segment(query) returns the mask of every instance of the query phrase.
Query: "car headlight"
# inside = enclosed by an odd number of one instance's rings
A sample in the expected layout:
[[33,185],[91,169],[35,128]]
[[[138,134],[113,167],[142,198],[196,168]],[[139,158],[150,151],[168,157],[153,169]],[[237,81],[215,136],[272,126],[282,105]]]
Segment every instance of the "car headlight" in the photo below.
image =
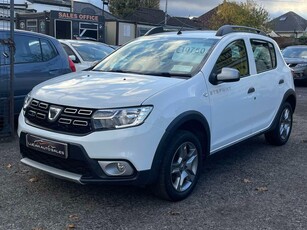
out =
[[117,109],[113,109],[99,110],[95,112],[92,118],[93,120],[93,125],[96,130],[106,130],[124,128],[136,126],[142,124],[148,116],[152,110],[154,108],[151,106],[146,106],[142,107],[126,108]]
[[24,100],[23,107],[23,112],[25,113],[26,108],[30,105],[32,99],[31,95],[31,91],[25,98]]

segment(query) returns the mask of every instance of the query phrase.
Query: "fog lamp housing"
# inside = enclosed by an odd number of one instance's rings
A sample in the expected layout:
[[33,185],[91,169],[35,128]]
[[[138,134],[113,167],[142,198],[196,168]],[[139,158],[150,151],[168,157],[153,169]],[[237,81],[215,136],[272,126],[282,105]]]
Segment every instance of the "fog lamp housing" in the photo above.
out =
[[98,161],[99,164],[102,169],[106,175],[111,176],[129,176],[133,175],[134,171],[134,169],[131,164],[125,161]]

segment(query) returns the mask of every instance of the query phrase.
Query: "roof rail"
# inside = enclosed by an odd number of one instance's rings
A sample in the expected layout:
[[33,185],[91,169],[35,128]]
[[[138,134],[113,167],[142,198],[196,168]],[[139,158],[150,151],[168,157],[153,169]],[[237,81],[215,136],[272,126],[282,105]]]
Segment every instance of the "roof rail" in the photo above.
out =
[[234,25],[225,25],[221,27],[217,30],[216,36],[223,36],[230,33],[239,32],[243,32],[254,33],[262,35],[267,36],[264,32],[258,29],[250,27]]
[[143,35],[146,36],[158,33],[166,32],[166,31],[163,26],[158,26],[160,27],[156,27],[152,28]]
[[159,26],[157,27],[152,28],[143,35],[146,36],[159,33],[168,32],[178,32],[178,35],[182,33],[179,33],[183,31],[183,30],[182,26],[181,28],[166,28],[162,26]]

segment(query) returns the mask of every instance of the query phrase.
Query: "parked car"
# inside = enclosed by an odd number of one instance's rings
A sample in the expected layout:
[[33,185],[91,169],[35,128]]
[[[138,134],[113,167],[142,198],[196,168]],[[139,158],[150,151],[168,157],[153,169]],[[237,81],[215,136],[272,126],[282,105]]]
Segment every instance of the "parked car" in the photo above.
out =
[[[31,91],[34,86],[44,81],[55,77],[61,75],[75,71],[74,63],[69,58],[59,42],[55,38],[41,34],[27,31],[15,30],[14,33],[15,48],[14,77],[14,92],[15,114],[18,115],[22,107],[25,96]],[[8,94],[9,76],[9,67],[10,61],[9,51],[7,47],[0,43],[2,52],[0,70],[0,93],[1,91],[0,97]],[[5,38],[9,37],[10,30],[0,30],[0,38]]]
[[140,37],[115,51],[98,64],[90,71],[75,73],[45,82],[34,88],[25,101],[23,111],[20,115],[18,133],[20,140],[21,162],[55,176],[82,184],[93,183],[109,183],[143,185],[152,185],[152,191],[163,198],[175,201],[186,198],[193,190],[201,172],[201,166],[205,157],[251,137],[263,134],[269,143],[280,146],[286,144],[291,134],[293,115],[296,104],[296,97],[291,69],[286,65],[276,42],[256,29],[249,28],[244,32],[245,27],[224,26],[216,32],[208,31],[187,31],[171,32]]
[[299,81],[303,81],[307,82],[307,46],[305,45],[302,45],[298,46],[289,46],[285,48],[282,52],[284,58],[289,67],[293,69],[294,73],[294,80]]
[[59,40],[66,52],[73,61],[75,63],[77,71],[80,71],[86,69],[90,67],[94,64],[106,57],[108,55],[115,50],[114,48],[106,44],[98,42],[93,41],[79,40]]

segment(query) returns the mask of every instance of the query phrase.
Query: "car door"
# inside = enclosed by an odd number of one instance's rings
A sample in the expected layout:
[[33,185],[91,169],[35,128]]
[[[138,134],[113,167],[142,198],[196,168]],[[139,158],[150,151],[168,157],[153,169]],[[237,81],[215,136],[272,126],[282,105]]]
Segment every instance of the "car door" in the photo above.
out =
[[254,81],[253,77],[250,73],[249,66],[249,60],[244,39],[236,40],[227,45],[221,53],[216,62],[211,75],[212,76],[219,74],[224,67],[233,68],[239,70],[240,74],[240,80],[235,82],[226,82],[214,84],[208,84],[208,91],[210,98],[212,111],[211,112],[212,117],[211,126],[211,151],[214,152],[240,140],[250,135],[252,130],[254,107],[254,89],[253,85]]
[[259,132],[266,128],[270,125],[274,118],[282,100],[282,92],[285,85],[285,80],[283,75],[283,71],[277,69],[277,64],[276,51],[273,44],[267,41],[258,39],[251,39],[250,41],[253,53],[254,59],[253,63],[255,66],[255,76],[257,80],[255,82],[255,89],[257,94],[257,98],[255,101],[255,115],[256,117],[253,123],[253,132]]
[[15,46],[16,48],[14,58],[15,56],[15,64],[14,68],[15,74],[14,82],[15,96],[15,114],[19,113],[22,106],[24,97],[31,91],[33,87],[42,82],[56,76],[60,75],[63,64],[61,63],[60,58],[54,47],[52,45],[47,39],[41,38],[39,36],[35,36],[20,34],[15,34]]

